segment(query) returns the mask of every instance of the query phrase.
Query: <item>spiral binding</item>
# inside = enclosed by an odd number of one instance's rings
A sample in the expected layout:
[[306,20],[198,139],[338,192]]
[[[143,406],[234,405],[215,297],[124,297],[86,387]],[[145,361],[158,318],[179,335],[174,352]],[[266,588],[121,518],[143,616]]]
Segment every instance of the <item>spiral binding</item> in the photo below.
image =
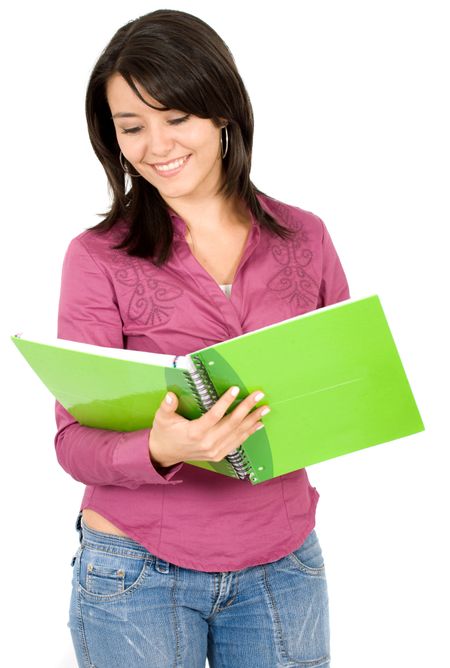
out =
[[230,453],[225,457],[225,458],[231,465],[239,478],[244,479],[249,478],[254,479],[253,469],[244,450],[241,445]]
[[[219,397],[200,358],[196,355],[191,355],[190,358],[193,363],[193,367],[191,371],[186,371],[186,378],[194,396],[202,413],[207,412],[219,398]],[[230,472],[240,479],[256,479],[253,472],[252,467],[242,446],[240,446],[224,457],[229,465]]]

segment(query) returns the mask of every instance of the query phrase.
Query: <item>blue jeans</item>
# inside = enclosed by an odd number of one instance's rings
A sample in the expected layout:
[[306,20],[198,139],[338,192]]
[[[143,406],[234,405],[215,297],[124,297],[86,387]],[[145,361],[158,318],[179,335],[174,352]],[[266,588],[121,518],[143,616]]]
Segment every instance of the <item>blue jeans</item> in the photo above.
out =
[[204,668],[207,657],[211,668],[250,668],[312,667],[330,668],[328,596],[324,563],[320,545],[314,529],[299,548],[277,561],[228,572],[206,572],[183,568],[158,558],[132,539],[115,536],[88,528],[79,515],[77,523],[81,544],[73,560],[73,581],[69,624],[79,666],[85,668]]

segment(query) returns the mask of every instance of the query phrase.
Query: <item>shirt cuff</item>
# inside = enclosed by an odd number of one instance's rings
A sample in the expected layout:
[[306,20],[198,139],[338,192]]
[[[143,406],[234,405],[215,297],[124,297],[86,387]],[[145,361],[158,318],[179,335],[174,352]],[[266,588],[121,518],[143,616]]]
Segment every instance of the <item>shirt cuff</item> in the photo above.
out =
[[149,446],[149,437],[151,429],[146,429],[123,433],[116,446],[113,455],[113,464],[120,474],[127,478],[135,481],[139,484],[178,484],[184,482],[181,480],[171,480],[176,473],[182,468],[184,461],[168,467],[155,467],[151,460]]

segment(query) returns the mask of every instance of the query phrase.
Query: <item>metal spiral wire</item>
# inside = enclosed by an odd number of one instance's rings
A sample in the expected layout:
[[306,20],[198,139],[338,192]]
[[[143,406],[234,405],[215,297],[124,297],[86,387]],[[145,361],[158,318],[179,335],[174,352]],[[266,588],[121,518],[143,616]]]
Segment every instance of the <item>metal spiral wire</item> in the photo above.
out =
[[229,462],[240,479],[246,479],[250,477],[252,473],[252,467],[242,446],[240,446],[234,450],[226,456],[227,461]]
[[208,376],[203,364],[198,356],[192,355],[191,358],[195,366],[195,371],[192,371],[190,375],[191,379],[191,387],[195,388],[194,392],[201,402],[200,408],[203,413],[207,412],[219,398],[214,386]]
[[[190,355],[196,369],[186,373],[186,377],[200,409],[203,413],[207,412],[219,398],[215,388],[211,381],[203,364],[200,358],[195,355]],[[248,479],[252,474],[252,467],[241,445],[225,457],[225,459],[231,467],[231,472],[235,474],[239,479]]]

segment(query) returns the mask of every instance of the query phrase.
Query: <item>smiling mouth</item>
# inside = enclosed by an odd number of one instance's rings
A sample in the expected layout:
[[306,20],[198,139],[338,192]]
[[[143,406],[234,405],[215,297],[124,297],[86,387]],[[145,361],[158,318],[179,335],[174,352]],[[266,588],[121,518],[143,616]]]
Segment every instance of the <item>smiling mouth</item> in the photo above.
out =
[[185,165],[190,157],[191,154],[183,157],[164,164],[160,164],[156,163],[151,165],[155,171],[159,174],[164,175],[171,175],[176,173],[180,171]]

